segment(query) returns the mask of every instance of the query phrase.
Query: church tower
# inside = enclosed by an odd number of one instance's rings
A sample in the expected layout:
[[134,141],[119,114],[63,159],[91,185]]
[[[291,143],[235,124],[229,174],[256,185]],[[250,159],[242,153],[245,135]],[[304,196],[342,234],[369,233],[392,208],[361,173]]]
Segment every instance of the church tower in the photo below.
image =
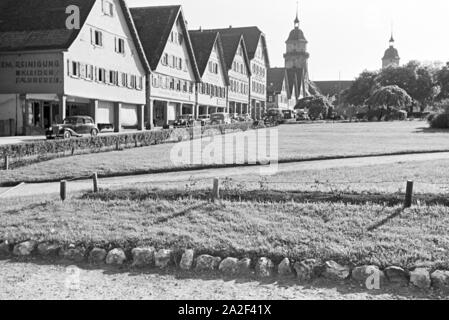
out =
[[284,54],[285,64],[285,68],[289,69],[294,68],[299,68],[308,71],[308,62],[309,54],[307,51],[307,44],[308,42],[305,37],[303,32],[300,28],[300,23],[297,9],[296,19],[294,21],[294,28],[291,32],[286,42],[286,53]]
[[398,67],[400,64],[400,59],[398,51],[394,46],[395,41],[392,33],[390,41],[390,45],[388,49],[386,50],[383,58],[382,59],[382,68],[384,69],[390,67]]

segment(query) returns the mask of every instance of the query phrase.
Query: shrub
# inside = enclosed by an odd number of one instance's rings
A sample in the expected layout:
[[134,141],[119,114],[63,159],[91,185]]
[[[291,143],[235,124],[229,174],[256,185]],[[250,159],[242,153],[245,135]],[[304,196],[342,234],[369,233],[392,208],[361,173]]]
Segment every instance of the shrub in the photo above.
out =
[[[11,166],[16,167],[27,164],[56,158],[76,155],[90,153],[104,152],[129,148],[142,147],[166,143],[177,142],[194,138],[194,128],[178,128],[173,129],[154,131],[145,131],[133,133],[126,133],[114,135],[100,135],[94,138],[90,137],[76,138],[64,140],[55,140],[37,141],[18,144],[6,145],[0,146],[0,155],[3,161],[4,155],[9,157]],[[263,123],[249,123],[243,122],[226,125],[200,127],[202,137],[206,137],[266,127]]]
[[432,117],[429,116],[429,119],[430,127],[436,129],[448,129],[449,127],[449,114],[447,113],[441,113],[443,114],[439,114],[435,115]]

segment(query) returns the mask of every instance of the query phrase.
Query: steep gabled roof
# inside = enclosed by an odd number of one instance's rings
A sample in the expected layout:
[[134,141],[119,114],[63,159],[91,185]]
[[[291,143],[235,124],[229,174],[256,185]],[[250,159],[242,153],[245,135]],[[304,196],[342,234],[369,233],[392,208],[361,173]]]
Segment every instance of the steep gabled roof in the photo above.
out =
[[254,59],[258,46],[260,39],[262,39],[262,43],[264,50],[264,54],[266,61],[267,66],[270,66],[267,43],[266,42],[265,34],[256,26],[252,26],[248,27],[238,27],[236,28],[232,27],[228,28],[216,29],[210,31],[218,31],[222,35],[243,35],[248,52],[248,56],[250,60]]
[[[285,68],[270,68],[267,72],[267,92],[270,94],[278,94],[282,92],[282,90],[284,82],[286,82],[287,86],[288,87],[288,80],[287,73]],[[288,89],[287,87],[287,92],[289,89],[289,87]]]
[[202,78],[208,65],[209,60],[215,45],[217,46],[220,62],[225,80],[226,85],[229,85],[229,80],[221,39],[221,35],[217,32],[204,32],[200,30],[196,31],[189,31],[190,36],[199,72]]
[[130,11],[144,50],[151,68],[153,71],[157,68],[169,38],[171,32],[175,24],[179,19],[190,59],[192,68],[197,82],[201,79],[198,69],[189,34],[180,4],[172,6],[158,6],[131,8]]
[[244,58],[247,69],[248,75],[251,75],[251,70],[250,63],[247,52],[246,45],[244,39],[242,35],[226,35],[220,34],[223,48],[225,62],[228,71],[232,69],[232,64],[234,60],[237,53],[237,50],[240,44],[241,44],[243,50]]
[[[71,46],[78,36],[88,17],[91,12],[96,0],[0,0],[0,51],[5,52],[36,50],[67,50]],[[119,2],[132,36],[137,50],[143,65],[149,71],[148,63],[145,56],[128,8],[124,0],[119,0]],[[66,22],[68,15],[65,9],[71,5],[74,5],[80,8],[80,29],[67,29]]]
[[68,49],[81,31],[76,29],[70,30],[66,28],[66,20],[68,16],[66,13],[66,8],[71,5],[77,5],[80,9],[80,24],[83,26],[94,5],[96,0],[0,0],[0,51],[15,51],[30,50],[53,49]]

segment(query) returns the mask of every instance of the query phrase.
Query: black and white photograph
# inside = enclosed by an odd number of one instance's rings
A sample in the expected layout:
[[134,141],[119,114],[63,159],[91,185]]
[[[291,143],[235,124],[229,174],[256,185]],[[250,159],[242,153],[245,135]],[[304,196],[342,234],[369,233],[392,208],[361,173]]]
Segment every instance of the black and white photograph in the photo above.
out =
[[263,319],[281,315],[280,302],[320,301],[365,300],[447,300],[449,296],[449,42],[444,34],[449,30],[449,0],[63,0],[0,0],[0,299],[4,301],[111,301],[166,301],[166,314],[183,319],[254,318]]

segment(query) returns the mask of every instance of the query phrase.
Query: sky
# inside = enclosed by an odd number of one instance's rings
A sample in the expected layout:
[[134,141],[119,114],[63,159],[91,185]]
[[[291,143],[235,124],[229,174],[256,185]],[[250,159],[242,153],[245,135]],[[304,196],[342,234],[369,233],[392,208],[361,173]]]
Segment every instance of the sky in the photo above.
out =
[[[436,61],[445,62],[449,61],[449,0],[299,0],[300,27],[308,40],[308,50],[310,54],[309,65],[310,78],[315,81],[334,80],[352,80],[364,70],[378,70],[381,66],[381,59],[388,46],[392,28],[396,42],[395,46],[399,51],[402,64],[414,59],[425,62]],[[272,67],[282,67],[284,63],[285,43],[289,33],[293,28],[293,24],[296,13],[296,0],[127,0],[129,7],[181,4],[190,29],[250,26],[256,25],[264,32],[267,38],[270,62]]]

